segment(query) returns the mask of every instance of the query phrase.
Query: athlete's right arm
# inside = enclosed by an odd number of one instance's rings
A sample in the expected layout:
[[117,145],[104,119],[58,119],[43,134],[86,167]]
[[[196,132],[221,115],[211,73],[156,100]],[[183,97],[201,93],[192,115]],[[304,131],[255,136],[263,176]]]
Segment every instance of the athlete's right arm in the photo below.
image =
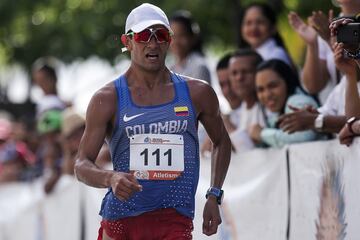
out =
[[94,187],[103,188],[112,187],[113,192],[119,199],[124,200],[128,199],[134,191],[140,191],[141,187],[133,175],[127,173],[101,169],[95,163],[95,161],[107,135],[110,131],[111,122],[116,113],[117,103],[117,99],[115,89],[113,84],[108,84],[97,92],[95,94],[92,98],[89,104],[86,115],[86,125],[84,133],[80,143],[78,155],[79,156],[75,164],[75,173],[77,178],[86,184]]

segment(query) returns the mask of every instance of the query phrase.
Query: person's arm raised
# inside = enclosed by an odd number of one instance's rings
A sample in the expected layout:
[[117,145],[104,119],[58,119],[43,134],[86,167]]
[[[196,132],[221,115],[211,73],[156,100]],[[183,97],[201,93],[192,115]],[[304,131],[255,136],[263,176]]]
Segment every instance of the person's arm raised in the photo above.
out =
[[331,35],[330,31],[329,26],[333,18],[334,14],[332,9],[330,9],[327,15],[321,11],[313,11],[311,16],[309,18],[309,25],[310,25],[315,29],[317,33],[329,46],[330,47],[332,47],[331,40]]
[[330,76],[327,69],[326,65],[326,61],[319,59],[319,48],[317,38],[317,33],[314,28],[308,25],[294,12],[290,12],[288,16],[289,23],[292,27],[299,35],[305,42],[307,46],[306,53],[306,58],[304,64],[302,75],[302,79],[305,89],[311,94],[316,94],[322,90],[326,86],[329,76]]
[[111,122],[115,114],[117,103],[116,93],[113,84],[108,84],[93,96],[89,104],[86,117],[86,127],[79,148],[79,157],[76,161],[75,166],[75,173],[77,178],[86,184],[94,187],[103,188],[111,187],[115,195],[122,200],[126,200],[136,191],[140,191],[141,187],[138,183],[134,176],[128,173],[118,172],[108,170],[104,170],[95,165],[95,161],[100,150],[104,142],[106,135],[110,133]]

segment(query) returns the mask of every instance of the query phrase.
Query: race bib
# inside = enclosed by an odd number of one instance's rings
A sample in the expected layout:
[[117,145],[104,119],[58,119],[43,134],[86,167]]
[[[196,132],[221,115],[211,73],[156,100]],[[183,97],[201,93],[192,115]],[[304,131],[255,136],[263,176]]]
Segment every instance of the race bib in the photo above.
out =
[[137,179],[160,180],[173,180],[180,176],[184,169],[184,143],[182,135],[168,134],[140,134],[130,137],[130,171]]

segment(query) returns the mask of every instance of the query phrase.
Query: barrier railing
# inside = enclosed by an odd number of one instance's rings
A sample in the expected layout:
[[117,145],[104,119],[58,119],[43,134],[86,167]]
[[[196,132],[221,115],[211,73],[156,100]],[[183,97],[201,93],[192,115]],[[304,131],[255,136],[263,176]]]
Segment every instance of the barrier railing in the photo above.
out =
[[[205,193],[210,183],[210,159],[202,159],[200,176],[196,199],[196,212],[194,223],[193,239],[249,240],[262,239],[270,240],[331,239],[329,234],[343,237],[334,239],[358,239],[357,225],[360,221],[360,207],[359,203],[360,193],[360,140],[357,139],[351,147],[346,147],[339,144],[337,140],[322,142],[313,142],[287,146],[281,149],[259,149],[232,156],[232,159],[224,186],[225,200],[221,209],[223,224],[215,236],[207,237],[201,233],[203,207],[205,202]],[[41,180],[31,183],[17,183],[0,186],[0,240],[64,240],[85,240],[96,239],[100,220],[98,213],[106,189],[95,189],[80,183],[71,176],[62,176],[53,193],[47,196],[43,193]],[[326,237],[320,239],[321,234]]]

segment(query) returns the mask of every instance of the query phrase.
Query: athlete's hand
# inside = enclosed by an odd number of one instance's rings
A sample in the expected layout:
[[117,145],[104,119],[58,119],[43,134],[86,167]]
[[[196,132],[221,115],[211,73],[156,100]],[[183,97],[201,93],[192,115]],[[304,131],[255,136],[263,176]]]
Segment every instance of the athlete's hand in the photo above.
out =
[[203,233],[208,236],[212,235],[216,233],[218,228],[218,225],[220,225],[222,221],[220,216],[219,207],[215,197],[213,196],[209,196],[205,205],[203,213]]
[[142,191],[142,187],[138,182],[137,180],[132,174],[120,172],[115,172],[111,178],[111,187],[113,192],[116,197],[123,201],[127,201],[135,192]]

